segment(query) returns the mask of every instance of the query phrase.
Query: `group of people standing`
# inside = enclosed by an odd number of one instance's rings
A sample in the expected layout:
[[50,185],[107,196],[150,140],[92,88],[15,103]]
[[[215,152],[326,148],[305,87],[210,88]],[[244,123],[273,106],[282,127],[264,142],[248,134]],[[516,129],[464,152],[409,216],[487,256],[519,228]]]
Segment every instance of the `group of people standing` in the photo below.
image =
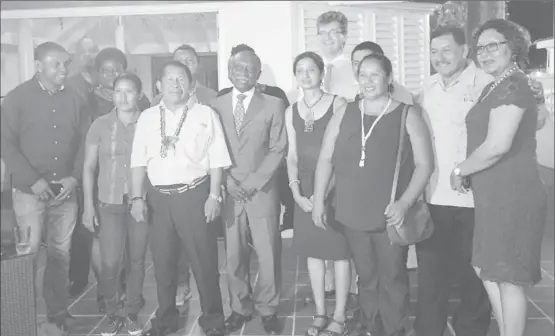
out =
[[[2,102],[2,156],[13,179],[14,210],[19,227],[31,227],[31,243],[35,253],[44,239],[48,256],[43,285],[48,320],[66,330],[76,322],[68,312],[68,274],[74,274],[70,293],[76,296],[84,287],[74,268],[86,267],[77,261],[70,272],[69,247],[79,239],[90,254],[98,285],[98,308],[109,317],[101,335],[116,335],[126,328],[129,335],[166,336],[178,330],[178,306],[190,298],[189,269],[195,277],[202,311],[198,323],[207,336],[219,336],[239,330],[258,313],[267,334],[279,334],[282,327],[277,315],[281,288],[281,256],[279,171],[285,161],[294,204],[293,247],[300,256],[306,257],[316,311],[306,335],[338,336],[347,334],[346,306],[351,286],[351,260],[356,271],[359,311],[357,315],[359,335],[416,336],[442,336],[447,326],[447,302],[452,278],[457,280],[461,302],[451,322],[458,336],[487,336],[492,309],[502,336],[524,336],[527,303],[524,288],[540,281],[540,249],[545,221],[545,195],[535,159],[535,135],[542,94],[523,72],[531,40],[527,30],[508,20],[489,20],[477,30],[470,49],[463,31],[455,26],[439,26],[431,35],[431,63],[437,73],[428,79],[416,97],[394,81],[393,66],[379,45],[369,41],[358,44],[349,56],[343,54],[348,28],[347,18],[340,12],[326,12],[316,20],[323,54],[304,52],[291,65],[301,93],[292,106],[280,89],[260,84],[261,61],[253,49],[244,43],[233,48],[228,63],[228,77],[233,86],[218,93],[197,83],[198,56],[192,46],[181,46],[173,53],[173,60],[163,65],[155,84],[160,92],[151,105],[143,95],[140,77],[127,71],[126,55],[113,47],[99,51],[89,38],[82,39],[77,52],[83,71],[66,81],[69,56],[64,48],[50,41],[36,47],[37,75],[10,92]],[[430,238],[415,245],[418,258],[418,300],[414,327],[409,321],[409,282],[406,264],[408,247],[391,244],[385,227],[402,225],[406,211],[424,194],[436,229]],[[137,316],[144,303],[142,293],[148,240],[153,258],[159,308],[148,332]],[[217,237],[210,223],[220,217],[225,233],[225,262],[231,314],[225,319],[219,279]],[[396,200],[389,202],[399,145],[403,147]],[[260,268],[253,290],[249,270],[251,249],[255,250]],[[334,283],[335,310],[329,315],[325,302]],[[76,239],[78,221],[85,228]],[[478,63],[470,60],[471,49]]]

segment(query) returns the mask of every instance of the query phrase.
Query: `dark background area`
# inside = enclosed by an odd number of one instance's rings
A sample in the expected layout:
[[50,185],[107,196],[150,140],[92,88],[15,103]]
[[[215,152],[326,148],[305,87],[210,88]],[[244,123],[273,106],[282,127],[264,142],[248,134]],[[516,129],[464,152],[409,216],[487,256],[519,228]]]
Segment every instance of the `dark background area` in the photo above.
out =
[[[553,38],[554,34],[554,1],[520,0],[513,0],[508,3],[508,19],[521,24],[529,30],[533,42],[540,39]],[[530,64],[529,68],[546,68],[547,51],[544,48],[539,50],[532,46],[529,54],[530,60]]]

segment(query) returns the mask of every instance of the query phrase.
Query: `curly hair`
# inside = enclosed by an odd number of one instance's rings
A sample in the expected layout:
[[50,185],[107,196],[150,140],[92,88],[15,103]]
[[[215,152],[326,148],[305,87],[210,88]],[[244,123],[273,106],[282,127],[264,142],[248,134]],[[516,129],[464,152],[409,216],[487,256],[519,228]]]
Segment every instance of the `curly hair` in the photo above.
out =
[[317,27],[334,22],[338,22],[340,26],[341,31],[343,34],[347,34],[348,30],[348,20],[346,16],[342,12],[336,11],[329,11],[320,15],[317,19]]
[[478,40],[484,31],[492,29],[503,35],[508,42],[508,45],[512,53],[513,59],[523,71],[529,63],[528,55],[531,44],[531,37],[529,31],[522,26],[512,21],[503,19],[493,19],[486,22],[476,30],[473,36],[473,45],[474,47],[473,54],[476,55],[476,48]]

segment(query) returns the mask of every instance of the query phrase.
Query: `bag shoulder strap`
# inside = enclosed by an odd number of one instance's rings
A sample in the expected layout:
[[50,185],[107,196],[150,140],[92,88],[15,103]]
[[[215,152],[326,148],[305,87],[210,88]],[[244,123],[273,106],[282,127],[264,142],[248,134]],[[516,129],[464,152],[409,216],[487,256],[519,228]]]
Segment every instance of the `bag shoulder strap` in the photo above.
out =
[[408,113],[409,105],[405,105],[402,114],[401,118],[400,127],[399,144],[397,154],[393,180],[390,201],[392,204],[396,199],[396,194],[398,183],[399,174],[402,156],[404,148],[405,137],[406,133],[406,118]]

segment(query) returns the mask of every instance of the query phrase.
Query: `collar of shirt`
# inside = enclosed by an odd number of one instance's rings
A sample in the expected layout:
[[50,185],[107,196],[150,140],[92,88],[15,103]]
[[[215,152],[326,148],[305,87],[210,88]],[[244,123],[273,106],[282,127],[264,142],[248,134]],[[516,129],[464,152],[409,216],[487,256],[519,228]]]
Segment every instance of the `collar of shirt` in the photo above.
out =
[[331,64],[332,65],[335,63],[342,61],[346,61],[350,62],[350,59],[343,53],[342,53],[338,55],[333,59],[329,60],[324,58],[324,63],[326,66]]
[[[110,117],[112,121],[120,123],[125,127],[126,125],[125,126],[118,117],[117,112],[117,107],[116,109],[115,106],[109,114]],[[133,125],[137,123],[138,117],[137,119],[127,125],[128,126],[129,126]]]
[[464,85],[468,87],[473,87],[476,85],[477,69],[475,62],[469,61],[466,67],[460,74],[453,82],[446,86],[445,85],[440,74],[438,73],[431,77],[430,86],[435,85],[440,85],[442,89],[446,90],[454,86],[459,84]]
[[233,106],[233,110],[234,112],[238,101],[238,95],[243,94],[247,97],[243,100],[243,105],[245,109],[245,111],[247,111],[255,91],[255,87],[252,88],[248,91],[242,93],[234,87],[232,91],[233,96],[232,99]]
[[51,91],[44,86],[41,82],[38,76],[38,75],[35,76],[36,80],[42,90],[47,92],[50,95],[56,94],[56,93],[64,90],[65,86],[62,84],[58,91]]

